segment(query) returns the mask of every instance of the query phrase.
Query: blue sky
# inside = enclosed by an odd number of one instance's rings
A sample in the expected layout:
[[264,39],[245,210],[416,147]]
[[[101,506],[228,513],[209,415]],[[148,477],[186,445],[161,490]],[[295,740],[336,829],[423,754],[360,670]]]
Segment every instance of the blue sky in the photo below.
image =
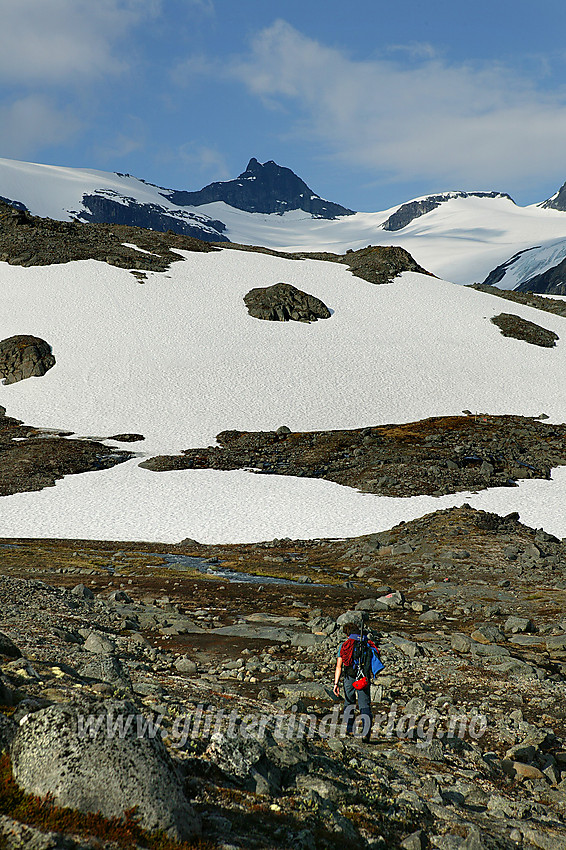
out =
[[0,157],[127,172],[167,187],[196,189],[213,180],[235,177],[253,156],[291,167],[319,194],[358,210],[379,210],[419,195],[450,189],[495,189],[508,192],[521,204],[548,198],[566,179],[566,5],[563,0],[477,0],[472,4],[449,0],[364,0],[347,4],[333,0],[135,0],[0,0]]

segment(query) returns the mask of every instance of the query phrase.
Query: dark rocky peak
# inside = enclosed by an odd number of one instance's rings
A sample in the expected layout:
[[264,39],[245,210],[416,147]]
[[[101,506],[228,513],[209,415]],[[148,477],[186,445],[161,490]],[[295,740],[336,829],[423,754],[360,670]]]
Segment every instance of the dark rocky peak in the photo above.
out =
[[494,191],[488,192],[471,192],[455,191],[442,194],[429,196],[403,204],[381,225],[383,229],[389,231],[395,231],[400,230],[407,226],[413,220],[437,208],[443,203],[456,198],[466,198],[470,197],[489,198],[506,198],[514,203],[513,199],[507,194]]
[[540,206],[543,208],[553,209],[566,212],[566,181],[554,196],[544,202]]
[[162,192],[164,196],[174,204],[182,206],[198,206],[219,201],[241,210],[266,214],[275,213],[281,214],[287,211],[301,209],[318,218],[332,219],[342,215],[350,215],[354,212],[342,206],[325,200],[312,191],[307,184],[290,169],[279,165],[271,160],[262,164],[255,158],[251,158],[245,170],[236,179],[211,183],[199,191],[192,192],[180,191]]

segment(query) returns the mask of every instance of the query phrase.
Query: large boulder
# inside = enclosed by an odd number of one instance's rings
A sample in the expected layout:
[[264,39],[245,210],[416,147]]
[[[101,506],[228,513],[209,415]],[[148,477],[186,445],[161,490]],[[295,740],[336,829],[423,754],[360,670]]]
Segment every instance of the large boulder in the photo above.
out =
[[141,734],[143,719],[136,708],[128,702],[110,702],[85,708],[71,705],[53,705],[26,716],[20,724],[11,747],[13,774],[16,782],[25,792],[42,797],[49,794],[54,804],[86,812],[100,812],[107,817],[120,817],[135,807],[140,824],[146,831],[163,830],[172,838],[183,841],[200,831],[200,821],[185,795],[181,779],[159,735]]
[[306,293],[287,283],[278,283],[268,287],[260,287],[250,290],[243,298],[250,314],[256,318],[274,321],[287,321],[291,320],[310,323],[320,318],[330,318],[331,312],[320,299]]
[[0,341],[0,376],[4,377],[3,384],[11,384],[32,377],[38,377],[42,376],[55,365],[55,358],[52,353],[51,347],[47,342],[40,338],[28,335],[17,335]]

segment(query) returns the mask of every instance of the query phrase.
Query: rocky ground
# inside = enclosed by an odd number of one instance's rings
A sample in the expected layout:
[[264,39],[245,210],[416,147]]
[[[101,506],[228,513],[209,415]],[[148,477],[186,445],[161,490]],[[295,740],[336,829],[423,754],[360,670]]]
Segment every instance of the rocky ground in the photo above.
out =
[[[248,468],[256,473],[322,478],[366,492],[393,496],[438,495],[503,486],[515,486],[518,479],[551,477],[553,467],[566,464],[566,424],[545,424],[541,418],[472,414],[458,417],[436,417],[412,423],[348,430],[308,432],[291,432],[284,425],[276,431],[260,432],[224,431],[217,436],[218,446],[186,450],[180,455],[151,457],[139,464],[144,468],[156,472],[173,470],[211,468],[225,470]],[[109,446],[101,440],[113,440],[130,444],[144,440],[142,434],[124,434],[87,437],[27,425],[9,416],[0,407],[0,495],[37,490],[53,484],[65,475],[108,468],[136,456],[131,452]]]
[[[6,410],[0,406],[0,497],[16,493],[40,490],[48,486],[54,486],[55,482],[66,475],[109,468],[132,457],[133,453],[112,448],[95,439],[79,438],[69,439],[72,432],[58,431],[33,427],[6,415]],[[144,439],[139,435],[112,435],[128,443],[131,438]]]
[[562,316],[566,316],[566,302],[563,300],[546,297],[530,292],[526,292],[511,290],[503,290],[491,285],[481,284],[473,284],[470,288],[511,301],[533,307],[540,310]]
[[224,431],[216,437],[220,446],[185,450],[181,456],[157,456],[142,462],[140,466],[155,471],[203,468],[226,469],[250,468],[261,473],[322,478],[367,492],[391,496],[440,495],[495,486],[514,486],[519,478],[550,478],[552,467],[566,463],[566,425],[549,425],[538,419],[515,416],[491,416],[479,414],[454,417],[436,417],[413,423],[369,427],[364,429],[291,433],[284,425],[276,431],[264,432]]
[[[33,794],[52,793],[51,805],[21,794],[16,807],[9,762],[3,762],[0,830],[5,846],[62,847],[153,845],[147,832],[116,836],[116,821],[100,818],[85,826],[78,814],[62,824],[52,803],[84,807],[79,791],[87,779],[91,803],[112,818],[116,791],[108,776],[117,772],[122,789],[131,788],[133,770],[139,816],[146,829],[158,826],[192,846],[275,848],[399,847],[408,848],[566,848],[566,691],[563,678],[566,668],[566,543],[521,524],[516,514],[505,518],[464,507],[442,511],[382,533],[349,540],[275,541],[250,545],[206,546],[188,540],[177,546],[71,541],[3,540],[0,550],[0,592],[3,714],[0,735],[18,782]],[[343,614],[362,616],[382,649],[385,668],[372,689],[377,726],[370,743],[327,732],[334,704],[330,691]],[[124,736],[127,770],[108,766],[113,754],[106,738],[76,738],[77,715],[106,718],[109,711],[115,717],[144,715],[159,721],[159,737],[141,751],[138,738]],[[149,805],[155,775],[171,787],[162,806]],[[264,715],[265,734],[249,724]],[[65,772],[56,768],[69,751]],[[304,735],[296,734],[303,713]]]

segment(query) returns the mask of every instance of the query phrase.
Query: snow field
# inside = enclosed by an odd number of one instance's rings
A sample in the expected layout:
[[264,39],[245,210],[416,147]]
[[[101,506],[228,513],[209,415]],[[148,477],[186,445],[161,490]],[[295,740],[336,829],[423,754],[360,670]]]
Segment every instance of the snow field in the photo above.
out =
[[[128,446],[143,456],[213,443],[215,435],[223,429],[262,430],[285,424],[294,430],[352,428],[471,411],[550,416],[552,421],[565,421],[566,320],[517,304],[512,311],[559,334],[557,348],[545,349],[503,337],[488,318],[511,307],[500,299],[419,274],[406,273],[389,285],[376,286],[356,278],[339,264],[281,259],[254,253],[223,250],[206,254],[187,254],[166,273],[154,273],[141,285],[129,272],[93,260],[29,269],[0,264],[0,340],[19,332],[43,336],[52,346],[58,364],[43,377],[0,388],[0,402],[11,415],[31,424],[102,437],[132,430],[144,434],[147,441]],[[0,500],[1,535],[173,541],[189,536],[204,542],[252,541],[279,538],[340,537],[372,532],[437,509],[465,502],[501,513],[519,510],[524,521],[565,537],[566,474],[555,470],[553,482],[531,482],[475,495],[394,499],[363,494],[330,482],[209,470],[154,473],[138,468],[139,458],[108,471],[72,476],[39,493],[19,494]],[[334,315],[312,324],[263,322],[249,316],[241,298],[250,288],[286,281],[324,300]]]

